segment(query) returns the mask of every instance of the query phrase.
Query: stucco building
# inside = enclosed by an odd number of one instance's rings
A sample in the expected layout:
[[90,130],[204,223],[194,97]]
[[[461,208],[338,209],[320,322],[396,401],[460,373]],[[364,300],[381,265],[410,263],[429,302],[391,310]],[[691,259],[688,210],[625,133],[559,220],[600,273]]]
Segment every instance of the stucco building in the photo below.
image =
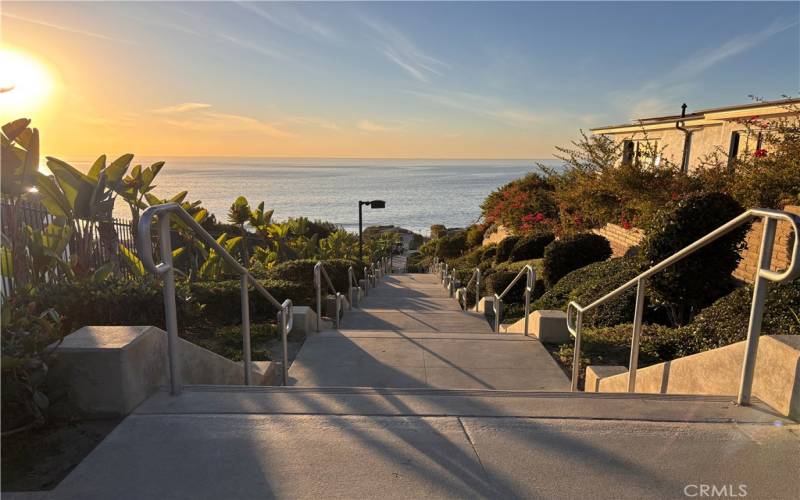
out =
[[792,115],[800,115],[800,99],[786,99],[778,101],[768,101],[687,112],[680,114],[639,119],[633,123],[600,127],[591,129],[592,133],[606,136],[623,145],[623,161],[642,161],[659,163],[666,159],[688,171],[697,168],[703,158],[715,152],[729,158],[753,153],[763,145],[763,133],[759,132],[757,127],[748,127],[744,122],[753,118],[762,121],[769,121]]

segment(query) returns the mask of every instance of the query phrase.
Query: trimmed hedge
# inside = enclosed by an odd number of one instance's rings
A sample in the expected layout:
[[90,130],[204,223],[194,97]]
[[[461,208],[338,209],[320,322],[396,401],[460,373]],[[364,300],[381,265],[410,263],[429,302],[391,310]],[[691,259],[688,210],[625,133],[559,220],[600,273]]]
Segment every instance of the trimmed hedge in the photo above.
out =
[[[533,259],[525,261],[503,263],[485,271],[482,278],[482,287],[481,294],[482,296],[502,293],[505,289],[524,266],[530,265],[534,268],[536,279],[531,297],[531,304],[544,293],[544,286],[540,277],[541,273],[541,259]],[[504,299],[505,304],[524,303],[524,292],[526,280],[524,275],[517,284],[512,288]],[[474,296],[475,288],[473,284],[468,290],[470,295]],[[535,310],[532,306],[531,310]]]
[[[269,278],[282,281],[292,282],[301,285],[306,285],[313,290],[313,270],[318,260],[314,259],[300,259],[285,262],[277,265],[269,272]],[[337,291],[346,294],[347,290],[348,276],[348,268],[352,266],[357,280],[363,277],[363,266],[358,265],[357,261],[345,259],[330,259],[323,262],[326,271]]]
[[[606,261],[593,263],[566,275],[554,286],[547,290],[535,304],[534,309],[554,309],[565,310],[571,300],[585,306],[636,276],[639,272],[638,261],[632,257],[623,257]],[[610,326],[631,321],[634,312],[636,288],[633,287],[622,294],[585,315],[583,321],[585,326]],[[653,316],[652,311],[648,311],[647,316]]]
[[499,264],[500,263],[508,261],[514,248],[521,238],[518,236],[512,235],[506,237],[497,244],[497,248],[495,256],[495,262]]
[[[748,285],[737,289],[701,311],[690,324],[681,328],[683,340],[678,356],[684,356],[720,347],[746,339],[752,298],[752,286]],[[766,298],[761,335],[800,335],[800,279],[792,282],[771,286]]]
[[[749,225],[744,225],[667,268],[650,279],[650,285],[653,291],[653,300],[670,307],[673,322],[683,324],[689,321],[693,314],[722,296],[731,292],[735,286],[731,273],[736,269]],[[641,258],[644,267],[650,267],[689,245],[743,212],[742,206],[729,195],[721,193],[704,193],[690,196],[670,205],[656,215],[647,229],[647,235],[641,246]]]
[[545,247],[555,240],[553,233],[545,233],[532,235],[521,237],[510,253],[509,260],[513,262],[525,260],[536,259],[542,258],[544,253]]
[[[164,329],[164,315],[163,294],[161,285],[152,280],[132,281],[114,278],[99,282],[54,283],[43,285],[33,293],[32,297],[39,310],[54,309],[61,315],[63,331],[70,333],[84,326],[121,325],[153,325]],[[179,325],[190,324],[199,320],[201,316],[200,311],[196,304],[188,300],[183,289],[178,289],[176,300]]]
[[609,258],[612,254],[610,244],[606,238],[592,233],[583,233],[551,242],[545,249],[543,259],[543,278],[547,288],[554,286],[560,279],[572,271],[583,267],[594,262],[603,261]]

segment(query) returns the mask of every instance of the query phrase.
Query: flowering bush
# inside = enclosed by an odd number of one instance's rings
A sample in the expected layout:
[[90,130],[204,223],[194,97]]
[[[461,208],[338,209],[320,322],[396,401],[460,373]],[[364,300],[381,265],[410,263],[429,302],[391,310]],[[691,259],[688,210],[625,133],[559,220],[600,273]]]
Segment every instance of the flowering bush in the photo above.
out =
[[557,222],[558,213],[554,195],[554,187],[543,175],[536,173],[530,173],[524,177],[511,182],[490,194],[481,206],[485,223],[499,223],[509,228],[513,233],[518,235],[542,232],[552,232],[552,228]]

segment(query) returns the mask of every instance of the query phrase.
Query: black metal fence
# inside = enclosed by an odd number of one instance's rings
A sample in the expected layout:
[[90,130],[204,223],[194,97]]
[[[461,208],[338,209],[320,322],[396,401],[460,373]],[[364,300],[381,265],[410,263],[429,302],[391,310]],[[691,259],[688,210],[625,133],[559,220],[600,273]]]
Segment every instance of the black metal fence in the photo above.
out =
[[[112,261],[118,264],[115,268],[116,272],[131,277],[131,272],[120,259],[118,244],[124,245],[127,249],[136,254],[134,235],[134,229],[130,220],[113,218],[109,221],[101,222],[90,230],[91,249],[89,253],[89,264],[92,269],[97,269]],[[22,202],[16,205],[15,214],[12,215],[9,200],[0,200],[0,222],[3,238],[3,248],[10,250],[11,241],[15,217],[18,230],[28,225],[33,231],[43,231],[55,218],[39,203]],[[13,273],[3,272],[0,287],[0,292],[5,297],[14,291]],[[73,234],[67,246],[60,257],[66,262],[70,261],[71,256],[76,255],[78,250],[77,235]],[[3,251],[0,257],[3,271],[13,268],[11,251]],[[64,278],[64,272],[58,269],[53,269],[47,273],[46,282],[57,281]],[[101,238],[101,233],[105,233],[106,238]]]

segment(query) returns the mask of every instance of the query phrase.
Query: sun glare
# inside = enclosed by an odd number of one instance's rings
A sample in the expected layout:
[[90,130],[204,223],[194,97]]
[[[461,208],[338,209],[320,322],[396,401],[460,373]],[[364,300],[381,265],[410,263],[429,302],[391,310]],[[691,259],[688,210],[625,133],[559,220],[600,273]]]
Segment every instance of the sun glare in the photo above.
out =
[[54,87],[53,78],[46,66],[33,57],[22,52],[6,48],[0,48],[0,114],[4,118],[16,118],[25,116],[29,117],[45,105]]

